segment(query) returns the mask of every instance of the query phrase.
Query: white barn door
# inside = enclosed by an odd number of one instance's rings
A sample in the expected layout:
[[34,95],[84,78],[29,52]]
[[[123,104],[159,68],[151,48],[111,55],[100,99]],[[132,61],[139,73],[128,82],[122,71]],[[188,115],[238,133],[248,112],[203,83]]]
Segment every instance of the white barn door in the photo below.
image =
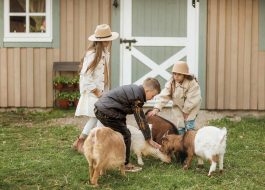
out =
[[120,19],[121,28],[120,34],[121,42],[120,63],[121,61],[120,85],[131,84],[141,84],[148,77],[155,77],[160,81],[161,85],[164,85],[166,81],[170,79],[172,66],[176,61],[181,60],[187,61],[191,72],[198,76],[198,57],[197,53],[198,39],[198,10],[199,3],[195,0],[121,0],[121,21]]

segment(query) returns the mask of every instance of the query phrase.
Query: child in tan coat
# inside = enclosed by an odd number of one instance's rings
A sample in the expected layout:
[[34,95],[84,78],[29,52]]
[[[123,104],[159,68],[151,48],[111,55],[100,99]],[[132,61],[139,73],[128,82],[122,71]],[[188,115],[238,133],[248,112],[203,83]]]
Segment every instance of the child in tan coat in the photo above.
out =
[[197,81],[193,75],[189,73],[189,69],[187,63],[182,61],[178,61],[173,67],[172,71],[173,77],[166,83],[165,87],[158,96],[158,100],[153,109],[148,115],[150,116],[155,115],[167,104],[169,100],[173,100],[173,109],[176,115],[176,119],[174,123],[175,123],[180,134],[184,134],[188,130],[194,130],[195,126],[195,120],[198,113],[200,109],[201,100],[201,96],[200,87]]

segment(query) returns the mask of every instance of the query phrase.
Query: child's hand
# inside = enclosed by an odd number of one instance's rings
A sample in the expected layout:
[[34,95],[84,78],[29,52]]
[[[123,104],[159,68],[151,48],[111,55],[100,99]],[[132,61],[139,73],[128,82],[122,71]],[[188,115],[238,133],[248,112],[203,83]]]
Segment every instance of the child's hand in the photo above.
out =
[[147,142],[153,147],[157,149],[160,149],[161,147],[162,146],[151,139],[150,138]]
[[152,116],[156,115],[159,111],[159,109],[155,108],[147,114],[149,115],[147,116]]
[[102,92],[101,94],[100,90],[96,89],[92,92],[98,97],[102,96]]

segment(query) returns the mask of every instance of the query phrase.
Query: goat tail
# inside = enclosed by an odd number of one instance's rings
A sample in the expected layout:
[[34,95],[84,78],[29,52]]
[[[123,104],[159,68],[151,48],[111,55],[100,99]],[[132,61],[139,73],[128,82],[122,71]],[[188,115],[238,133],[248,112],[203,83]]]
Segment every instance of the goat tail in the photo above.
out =
[[220,144],[221,144],[225,143],[227,135],[227,130],[224,126],[221,130],[221,137]]
[[98,140],[98,136],[99,130],[95,129],[94,131],[93,129],[89,135],[90,139],[90,142],[89,142],[91,146],[91,152],[95,151],[94,150],[94,146],[99,139]]
[[100,133],[100,130],[95,130],[93,135],[92,133],[93,140],[93,144],[94,143],[98,141],[98,136],[99,134],[97,133]]

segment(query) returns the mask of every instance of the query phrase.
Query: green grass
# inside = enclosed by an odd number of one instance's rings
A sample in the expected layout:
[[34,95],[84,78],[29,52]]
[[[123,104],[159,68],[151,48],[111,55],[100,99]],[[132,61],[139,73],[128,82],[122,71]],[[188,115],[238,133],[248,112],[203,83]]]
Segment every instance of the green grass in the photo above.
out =
[[[88,183],[88,166],[87,162],[83,156],[78,154],[70,149],[72,143],[80,131],[76,126],[66,125],[57,125],[50,122],[54,118],[58,118],[70,116],[74,114],[72,110],[66,112],[58,110],[47,112],[27,112],[24,110],[19,110],[15,112],[4,112],[0,113],[0,141],[1,145],[0,150],[0,189],[93,189]],[[213,177],[209,178],[207,176],[209,164],[205,164],[205,168],[200,170],[195,169],[196,162],[194,158],[192,168],[187,171],[183,171],[180,165],[175,163],[169,164],[162,163],[158,160],[148,157],[144,157],[145,164],[142,172],[136,173],[128,173],[125,178],[117,171],[108,171],[106,175],[102,176],[99,181],[100,188],[105,189],[130,189],[134,190],[141,189],[236,189],[265,189],[265,117],[260,119],[250,118],[243,118],[241,122],[237,123],[225,119],[213,121],[212,124],[218,126],[224,126],[228,129],[227,152],[225,157],[223,174],[215,173]],[[135,157],[132,155],[132,162],[136,163]]]

